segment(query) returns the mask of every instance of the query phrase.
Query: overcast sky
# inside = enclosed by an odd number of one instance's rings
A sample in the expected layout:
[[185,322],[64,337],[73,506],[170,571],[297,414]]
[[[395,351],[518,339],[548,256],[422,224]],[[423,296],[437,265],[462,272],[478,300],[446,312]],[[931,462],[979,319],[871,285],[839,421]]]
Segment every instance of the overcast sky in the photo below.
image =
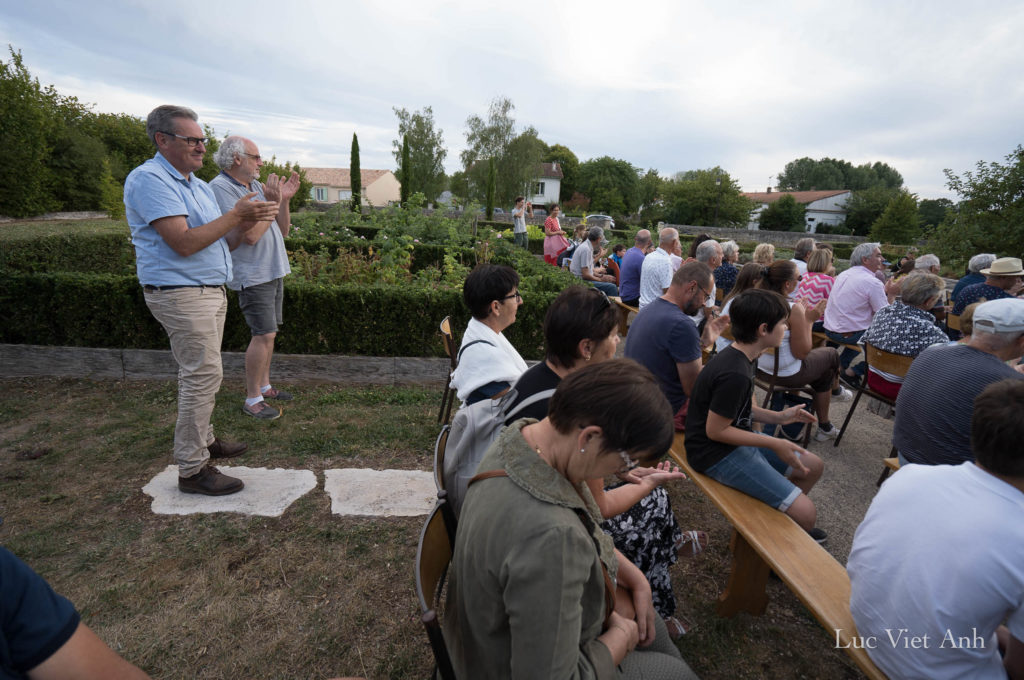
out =
[[395,106],[411,111],[431,106],[448,148],[447,171],[457,170],[469,114],[485,115],[491,99],[505,95],[514,102],[517,127],[534,126],[545,143],[569,146],[581,160],[609,155],[668,176],[683,170],[722,166],[748,191],[763,191],[791,159],[838,157],[857,164],[882,160],[900,171],[908,188],[923,198],[949,196],[942,169],[963,172],[981,161],[1000,161],[1022,141],[1024,102],[1024,3],[975,1],[735,2],[694,3],[681,1],[493,2],[486,0],[375,0],[371,2],[153,1],[11,0],[0,3],[0,41],[21,51],[28,69],[42,81],[103,111],[145,116],[156,104],[190,105],[221,137],[231,132],[254,138],[263,155],[311,166],[348,167],[352,132],[359,133],[362,168],[394,168]]

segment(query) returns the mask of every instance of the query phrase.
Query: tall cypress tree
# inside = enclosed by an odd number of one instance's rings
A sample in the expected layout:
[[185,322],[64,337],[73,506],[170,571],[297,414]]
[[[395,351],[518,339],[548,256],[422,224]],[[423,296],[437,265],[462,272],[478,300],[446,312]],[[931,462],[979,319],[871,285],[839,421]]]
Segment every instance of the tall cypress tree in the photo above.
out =
[[495,199],[496,177],[496,169],[493,155],[488,161],[488,172],[486,190],[486,220],[492,220],[493,216]]
[[412,169],[410,161],[410,151],[408,139],[408,135],[404,135],[403,138],[401,175],[400,200],[402,206],[405,207],[408,202],[410,194],[412,182]]
[[358,139],[356,133],[353,133],[350,162],[350,181],[352,194],[351,203],[351,210],[354,212],[361,212],[361,177],[359,151]]

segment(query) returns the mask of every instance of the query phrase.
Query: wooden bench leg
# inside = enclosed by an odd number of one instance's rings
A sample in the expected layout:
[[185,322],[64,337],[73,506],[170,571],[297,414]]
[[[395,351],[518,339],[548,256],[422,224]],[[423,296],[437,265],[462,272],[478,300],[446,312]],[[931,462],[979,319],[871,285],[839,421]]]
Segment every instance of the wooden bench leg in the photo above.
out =
[[723,617],[730,617],[741,611],[760,616],[765,612],[768,601],[766,586],[770,570],[768,565],[738,532],[733,531],[731,542],[732,562],[730,575],[724,592],[720,595],[717,610],[718,614]]

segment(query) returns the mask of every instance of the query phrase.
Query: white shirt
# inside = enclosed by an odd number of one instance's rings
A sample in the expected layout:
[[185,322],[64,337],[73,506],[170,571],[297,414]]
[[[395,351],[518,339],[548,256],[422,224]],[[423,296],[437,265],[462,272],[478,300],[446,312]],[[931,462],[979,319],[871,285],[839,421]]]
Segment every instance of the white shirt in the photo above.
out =
[[645,258],[641,268],[640,287],[640,297],[639,308],[642,309],[648,304],[661,296],[671,283],[673,273],[671,259],[668,252],[659,247]]
[[[905,465],[883,484],[857,530],[847,566],[851,582],[851,610],[860,638],[874,638],[875,648],[867,648],[869,656],[888,677],[943,679],[947,678],[1006,679],[994,632],[1005,617],[1011,635],[1024,641],[1024,493],[969,462],[958,465]],[[927,635],[927,642],[919,641],[920,650],[906,645],[908,638]]]
[[[471,318],[461,342],[458,364],[451,377],[451,386],[457,390],[457,395],[463,403],[476,389],[493,382],[505,382],[514,383],[528,367],[517,351],[506,338],[475,318]],[[483,340],[470,346],[463,352],[461,348],[476,340]]]

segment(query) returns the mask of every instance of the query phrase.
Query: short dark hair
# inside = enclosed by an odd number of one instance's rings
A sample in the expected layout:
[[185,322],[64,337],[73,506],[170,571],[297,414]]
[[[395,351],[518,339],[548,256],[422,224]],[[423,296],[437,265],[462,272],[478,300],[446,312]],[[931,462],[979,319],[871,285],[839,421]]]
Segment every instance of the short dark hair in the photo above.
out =
[[700,234],[695,237],[691,244],[689,252],[689,258],[696,258],[696,253],[697,247],[705,241],[713,239],[709,234],[703,233],[705,234]]
[[971,446],[977,462],[987,470],[1002,476],[1019,478],[1024,477],[1024,449],[1019,445],[1024,439],[1024,420],[1020,416],[1024,409],[1024,379],[1006,379],[987,386],[974,400],[971,428]]
[[549,306],[543,324],[547,360],[562,368],[569,368],[580,358],[578,345],[581,340],[587,339],[597,342],[608,338],[618,322],[618,310],[601,291],[588,286],[574,285],[565,289]]
[[795,276],[797,272],[797,267],[795,263],[789,260],[774,260],[765,270],[764,277],[758,285],[761,288],[783,294],[783,286]]
[[490,306],[492,301],[499,300],[510,294],[519,284],[519,275],[510,267],[501,265],[483,264],[473,269],[467,277],[463,286],[463,298],[473,317],[479,320],[485,319],[490,314]]
[[691,261],[683,264],[674,274],[671,280],[671,285],[678,286],[684,286],[692,281],[703,287],[712,276],[712,271],[708,265],[704,263],[696,261]]
[[770,290],[755,288],[743,292],[732,301],[729,312],[732,334],[736,341],[749,344],[757,341],[758,337],[757,331],[761,324],[767,324],[767,330],[771,333],[775,326],[789,316],[790,310],[788,303],[784,297],[778,293]]
[[175,119],[180,118],[186,118],[198,122],[198,116],[191,108],[173,105],[161,105],[152,110],[147,117],[147,135],[156,147],[155,134],[159,132],[164,133],[177,133],[177,126]]
[[601,427],[603,432],[604,451],[626,451],[631,458],[647,461],[659,458],[670,448],[674,436],[673,411],[656,380],[647,368],[631,359],[621,358],[586,366],[567,375],[559,384],[550,401],[548,419],[560,434],[569,434],[579,428],[594,425]]
[[615,244],[612,248],[612,252],[615,253],[621,252],[626,250],[626,246],[623,244]]
[[521,201],[523,201],[526,199],[522,196],[517,196],[514,201],[514,203],[517,203]]

